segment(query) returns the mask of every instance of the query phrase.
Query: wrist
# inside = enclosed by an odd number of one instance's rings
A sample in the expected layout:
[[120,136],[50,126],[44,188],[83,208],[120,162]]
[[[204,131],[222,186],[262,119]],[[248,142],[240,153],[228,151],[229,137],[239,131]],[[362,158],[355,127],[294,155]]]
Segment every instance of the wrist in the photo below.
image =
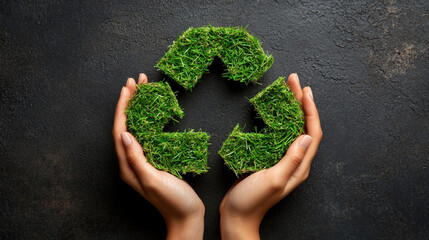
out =
[[200,212],[202,213],[197,213],[192,215],[181,218],[166,219],[167,229],[167,240],[193,239],[203,239],[204,225],[204,211]]
[[223,240],[231,240],[229,239],[239,240],[243,239],[247,240],[260,239],[259,232],[259,228],[261,220],[255,217],[243,216],[236,216],[225,214],[221,214],[220,225],[221,231],[221,235]]

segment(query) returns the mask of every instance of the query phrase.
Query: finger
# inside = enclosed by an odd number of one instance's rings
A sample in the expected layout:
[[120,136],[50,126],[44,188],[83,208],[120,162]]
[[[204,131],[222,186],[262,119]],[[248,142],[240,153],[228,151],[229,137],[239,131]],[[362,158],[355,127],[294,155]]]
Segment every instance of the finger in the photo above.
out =
[[119,146],[122,148],[121,140],[120,135],[121,133],[126,131],[126,116],[125,111],[128,104],[128,101],[130,97],[130,93],[128,89],[129,88],[123,87],[121,91],[121,94],[116,107],[115,112],[113,130],[113,136],[115,140],[115,146]]
[[323,134],[322,132],[319,115],[315,104],[313,100],[313,95],[310,87],[305,87],[303,93],[303,106],[305,117],[305,122],[308,135],[312,136],[313,139],[304,157],[302,165],[298,170],[298,174],[300,174],[304,176],[308,176],[309,170],[313,159],[316,153],[321,140]]
[[128,89],[130,93],[131,98],[132,96],[135,92],[137,87],[136,84],[135,80],[132,78],[128,78],[126,85],[126,86]]
[[141,146],[130,133],[124,131],[121,135],[122,143],[125,149],[126,154],[126,158],[129,165],[134,171],[140,182],[143,186],[147,185],[149,181],[152,181],[155,174],[157,170],[149,163],[148,163],[146,158],[143,153],[142,147]]
[[120,169],[126,169],[127,165],[126,160],[126,155],[124,147],[123,147],[121,138],[120,134],[123,132],[127,131],[126,124],[126,117],[125,110],[127,106],[128,102],[128,100],[130,96],[128,88],[124,87],[123,86],[120,97],[117,104],[115,112],[113,131],[112,131],[115,144],[115,148],[119,161]]
[[317,140],[321,141],[320,140],[322,136],[322,131],[318,111],[314,102],[313,97],[312,91],[310,87],[305,87],[303,90],[303,107],[305,118],[305,123],[307,131],[307,133]]
[[148,79],[146,75],[144,73],[140,73],[139,76],[138,83],[139,85],[143,83],[148,83]]
[[276,172],[279,173],[281,179],[287,180],[301,164],[306,152],[312,141],[312,137],[309,135],[303,135],[299,137],[292,143],[284,157],[273,167]]
[[294,74],[290,74],[288,78],[288,84],[291,90],[294,94],[296,99],[300,102],[302,102],[303,91],[302,91],[298,76],[296,73],[292,73]]
[[323,134],[322,131],[321,126],[317,109],[313,100],[313,95],[310,87],[305,87],[303,95],[303,104],[306,120],[307,134],[313,137],[312,141],[306,152],[301,165],[297,168],[292,177],[288,182],[285,188],[285,193],[283,194],[288,194],[300,184],[307,179],[310,171],[311,164],[319,146]]
[[126,87],[123,87],[121,91],[120,97],[117,104],[115,112],[114,125],[112,133],[114,138],[115,148],[119,161],[120,175],[123,180],[138,192],[143,195],[143,191],[138,180],[133,171],[128,164],[126,160],[126,155],[124,147],[123,147],[120,135],[122,132],[126,131],[126,127],[125,122],[126,120],[125,109],[127,105],[127,102],[130,96],[129,91]]

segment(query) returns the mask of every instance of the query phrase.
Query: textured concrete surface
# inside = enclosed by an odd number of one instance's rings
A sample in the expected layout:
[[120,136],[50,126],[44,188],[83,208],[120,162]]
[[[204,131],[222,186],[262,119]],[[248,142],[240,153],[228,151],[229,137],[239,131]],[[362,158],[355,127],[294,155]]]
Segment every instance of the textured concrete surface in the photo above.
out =
[[274,66],[262,77],[262,85],[247,86],[220,78],[224,68],[218,60],[192,92],[187,92],[173,84],[186,115],[179,125],[168,125],[168,130],[201,129],[212,134],[209,159],[210,173],[187,178],[206,205],[205,239],[220,239],[218,205],[235,178],[216,153],[236,123],[245,124],[251,128],[261,124],[247,100],[278,77],[297,71],[304,85],[311,85],[321,117],[324,137],[308,180],[268,212],[261,226],[261,237],[267,239],[426,239],[429,235],[429,57],[429,1],[384,1],[255,1],[249,4],[242,1],[124,1],[0,1],[0,151],[0,239],[164,239],[165,225],[157,210],[120,180],[111,134],[115,104],[127,77],[137,77],[139,72],[147,73],[151,81],[160,81],[164,76],[153,68],[175,38],[190,26],[245,26],[263,42],[263,48],[275,56]]

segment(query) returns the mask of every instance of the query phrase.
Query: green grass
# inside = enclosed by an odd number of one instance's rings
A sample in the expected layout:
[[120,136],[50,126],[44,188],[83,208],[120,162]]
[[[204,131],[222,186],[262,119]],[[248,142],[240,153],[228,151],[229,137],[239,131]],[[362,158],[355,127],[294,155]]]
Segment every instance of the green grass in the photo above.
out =
[[200,132],[193,132],[192,130],[187,132],[178,132],[154,134],[143,137],[140,141],[146,153],[146,157],[149,159],[153,166],[160,170],[167,171],[180,178],[181,178],[181,174],[189,173],[200,174],[208,171],[207,163],[208,153],[207,147],[210,136],[207,133],[199,131]]
[[202,76],[208,69],[215,57],[219,57],[223,62],[227,69],[223,76],[229,79],[247,84],[250,82],[256,83],[261,76],[270,68],[274,60],[272,56],[265,53],[258,39],[247,32],[244,28],[238,27],[218,27],[206,26],[208,27],[190,28],[181,35],[169,48],[168,52],[163,56],[155,67],[162,71],[173,79],[187,90],[191,90]]
[[304,133],[304,116],[299,103],[285,82],[283,77],[281,77],[254,97],[250,101],[255,107],[259,115],[267,125],[260,133],[244,133],[238,124],[234,129],[219,151],[219,155],[224,159],[225,163],[237,176],[244,173],[257,171],[268,168],[276,164],[282,158],[293,141],[300,135]]
[[296,99],[286,82],[284,77],[280,77],[269,86],[263,90],[250,100],[250,102],[255,108],[259,115],[267,126],[272,130],[284,130],[294,132],[302,132],[302,127],[304,123],[303,113],[301,109],[300,104]]
[[156,169],[167,171],[180,178],[181,174],[190,173],[198,174],[207,172],[208,168],[207,163],[208,152],[207,149],[209,137],[207,133],[199,131],[195,133],[193,130],[182,132],[177,132],[167,133],[163,132],[164,126],[171,120],[176,122],[185,115],[179,105],[174,93],[167,82],[157,82],[138,85],[136,92],[130,101],[126,111],[127,119],[126,123],[128,130],[137,140],[142,146],[148,160]]
[[[150,163],[158,169],[167,171],[180,178],[182,174],[190,172],[197,174],[207,172],[208,142],[210,137],[207,133],[190,131],[169,133],[163,132],[164,126],[170,121],[178,121],[184,114],[178,103],[176,98],[168,83],[159,82],[140,85],[133,97],[126,112],[128,129],[136,138],[142,146]],[[251,82],[256,83],[261,76],[270,68],[274,60],[272,56],[265,53],[256,37],[252,36],[244,29],[240,27],[216,27],[209,26],[198,28],[190,28],[186,31],[169,47],[169,51],[163,56],[155,67],[164,72],[187,90],[191,90],[202,76],[208,69],[215,57],[220,57],[227,69],[223,76],[229,79],[247,84]],[[242,128],[238,124],[234,129],[219,151],[219,155],[224,159],[227,166],[234,171],[237,176],[243,173],[253,172],[268,168],[275,164],[283,157],[291,143],[304,132],[304,117],[300,105],[297,101],[282,77],[249,100],[267,126],[262,131],[253,133],[244,133]]]
[[178,122],[178,118],[183,118],[184,114],[176,98],[174,93],[168,83],[164,82],[155,82],[157,83],[152,83],[137,85],[137,90],[130,101],[126,112],[127,116],[127,121],[128,131],[137,137],[157,132],[161,132],[166,124],[171,120]]

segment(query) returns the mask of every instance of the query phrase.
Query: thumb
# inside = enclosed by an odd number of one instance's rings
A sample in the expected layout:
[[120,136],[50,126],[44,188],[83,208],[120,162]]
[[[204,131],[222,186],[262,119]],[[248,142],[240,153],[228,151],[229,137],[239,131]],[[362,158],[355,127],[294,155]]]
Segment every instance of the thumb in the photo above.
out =
[[122,132],[121,135],[122,143],[125,149],[125,150],[127,161],[136,174],[140,180],[146,175],[150,172],[153,172],[154,168],[150,163],[148,163],[146,158],[143,153],[142,147],[141,146],[130,133],[126,132]]
[[312,141],[312,137],[309,135],[302,135],[296,139],[291,145],[287,151],[286,155],[274,166],[281,172],[284,179],[288,179],[295,170],[296,170],[303,160],[305,154],[308,148]]

